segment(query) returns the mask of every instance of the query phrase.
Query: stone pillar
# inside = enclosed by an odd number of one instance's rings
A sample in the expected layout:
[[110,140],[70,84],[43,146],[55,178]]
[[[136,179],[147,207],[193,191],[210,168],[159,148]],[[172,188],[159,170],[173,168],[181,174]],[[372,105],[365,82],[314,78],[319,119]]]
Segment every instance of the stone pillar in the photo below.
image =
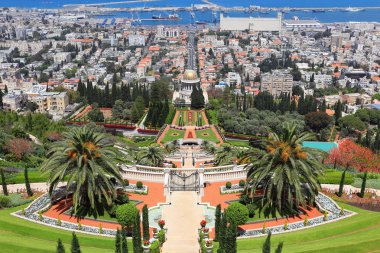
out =
[[202,197],[204,196],[204,170],[205,172],[203,164],[201,164],[200,167],[199,171],[198,169],[199,175],[199,196]]
[[165,168],[164,171],[164,195],[165,197],[169,197],[170,193],[170,170],[169,168]]

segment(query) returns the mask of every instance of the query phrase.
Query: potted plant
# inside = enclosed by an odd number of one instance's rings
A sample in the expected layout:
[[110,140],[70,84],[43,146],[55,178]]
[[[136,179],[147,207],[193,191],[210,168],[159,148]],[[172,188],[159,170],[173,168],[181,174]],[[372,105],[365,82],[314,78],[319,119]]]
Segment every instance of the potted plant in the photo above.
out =
[[200,223],[201,227],[204,228],[205,228],[205,227],[207,223],[207,221],[206,220],[202,220]]
[[209,228],[204,228],[202,229],[203,233],[203,237],[205,238],[209,238]]
[[213,244],[211,240],[206,240],[205,243],[206,252],[208,253],[212,253],[213,251]]
[[158,225],[159,225],[161,229],[163,229],[165,225],[165,221],[163,220],[159,220]]
[[149,240],[144,240],[142,247],[143,245],[143,252],[145,253],[149,253],[150,251],[150,245],[151,247],[150,242]]
[[158,239],[158,229],[157,228],[153,228],[153,237],[154,239]]

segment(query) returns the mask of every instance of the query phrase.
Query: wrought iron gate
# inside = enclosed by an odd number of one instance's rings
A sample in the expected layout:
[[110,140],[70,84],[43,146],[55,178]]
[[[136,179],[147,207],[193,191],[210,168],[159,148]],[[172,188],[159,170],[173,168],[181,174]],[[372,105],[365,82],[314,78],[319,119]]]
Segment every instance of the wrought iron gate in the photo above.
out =
[[172,170],[170,173],[170,190],[173,191],[198,191],[199,189],[199,175],[198,171],[188,174],[175,171]]

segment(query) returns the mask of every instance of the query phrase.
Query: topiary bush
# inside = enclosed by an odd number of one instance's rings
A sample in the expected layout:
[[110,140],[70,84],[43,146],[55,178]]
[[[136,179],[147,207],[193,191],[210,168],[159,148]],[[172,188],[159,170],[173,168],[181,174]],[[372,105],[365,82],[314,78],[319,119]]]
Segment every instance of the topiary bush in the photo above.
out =
[[242,187],[246,186],[245,185],[245,181],[244,180],[240,180],[239,182],[239,186]]
[[119,194],[115,200],[115,204],[120,205],[129,203],[129,199],[128,195],[124,194]]
[[233,203],[227,207],[226,212],[227,221],[229,222],[233,222],[234,224],[239,225],[245,224],[248,220],[249,212],[247,207],[238,202],[235,202]]
[[248,210],[248,214],[249,218],[253,218],[255,214],[255,205],[251,204],[250,204],[246,205],[246,206]]
[[11,206],[11,200],[9,196],[0,195],[0,208],[6,208]]
[[227,189],[231,189],[232,185],[231,182],[226,182],[225,186]]
[[123,182],[124,182],[124,186],[129,186],[129,180],[128,179],[124,179]]
[[130,203],[122,205],[116,208],[116,218],[119,224],[123,226],[124,227],[130,228],[134,223],[135,219],[139,212],[135,205],[133,203]]
[[157,240],[153,242],[150,247],[150,253],[160,253],[160,242]]
[[166,241],[165,234],[165,230],[163,229],[161,229],[158,234],[158,239],[161,244],[162,244]]
[[136,184],[136,186],[138,189],[142,189],[143,187],[143,183],[140,181],[139,180]]

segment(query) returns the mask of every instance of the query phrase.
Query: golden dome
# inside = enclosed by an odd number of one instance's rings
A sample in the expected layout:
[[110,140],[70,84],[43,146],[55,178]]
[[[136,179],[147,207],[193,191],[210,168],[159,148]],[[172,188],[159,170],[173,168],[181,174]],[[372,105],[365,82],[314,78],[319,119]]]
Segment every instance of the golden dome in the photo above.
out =
[[183,75],[183,80],[196,80],[198,79],[197,74],[194,70],[186,70]]

